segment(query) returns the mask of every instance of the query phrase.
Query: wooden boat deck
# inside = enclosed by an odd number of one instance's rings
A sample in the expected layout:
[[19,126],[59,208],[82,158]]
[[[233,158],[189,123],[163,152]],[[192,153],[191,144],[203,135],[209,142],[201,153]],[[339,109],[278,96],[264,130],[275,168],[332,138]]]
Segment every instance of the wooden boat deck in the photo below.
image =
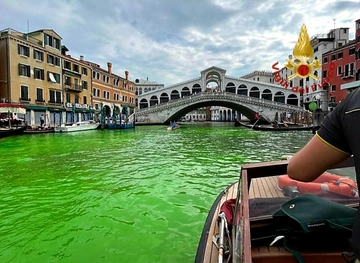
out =
[[280,197],[284,197],[282,191],[278,188],[278,184],[277,184],[279,176],[273,176],[269,177],[265,177],[252,179],[250,185],[249,193],[249,197],[250,199],[255,198],[263,198]]

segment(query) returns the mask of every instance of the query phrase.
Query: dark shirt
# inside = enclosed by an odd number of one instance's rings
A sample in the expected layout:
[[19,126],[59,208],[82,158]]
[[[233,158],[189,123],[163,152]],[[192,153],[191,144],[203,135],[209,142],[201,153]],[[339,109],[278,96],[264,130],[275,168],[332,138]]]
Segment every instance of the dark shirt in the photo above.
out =
[[[325,117],[316,136],[327,144],[336,149],[345,153],[352,154],[354,158],[355,164],[356,178],[357,182],[360,182],[360,112],[360,89],[357,90],[348,95],[347,98],[337,105],[335,109]],[[354,222],[352,240],[356,255],[359,260],[360,256],[360,213],[359,209]]]

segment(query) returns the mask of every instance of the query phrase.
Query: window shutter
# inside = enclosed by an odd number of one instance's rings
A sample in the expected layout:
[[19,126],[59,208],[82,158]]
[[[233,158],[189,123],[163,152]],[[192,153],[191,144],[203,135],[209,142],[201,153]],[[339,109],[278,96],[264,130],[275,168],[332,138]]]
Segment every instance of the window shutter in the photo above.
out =
[[18,65],[18,71],[20,77],[21,75],[21,64]]

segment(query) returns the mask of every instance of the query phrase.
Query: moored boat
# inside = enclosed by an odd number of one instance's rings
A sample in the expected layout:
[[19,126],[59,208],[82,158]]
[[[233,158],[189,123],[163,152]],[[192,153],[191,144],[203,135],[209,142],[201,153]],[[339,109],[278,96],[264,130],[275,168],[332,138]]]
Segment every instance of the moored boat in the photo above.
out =
[[[198,247],[195,260],[196,263],[213,262],[211,263],[230,262],[252,263],[283,262],[297,262],[295,255],[284,242],[276,231],[274,215],[282,206],[286,202],[293,199],[284,195],[277,185],[278,178],[286,173],[288,161],[282,161],[242,165],[239,182],[231,185],[218,196],[209,213],[205,223]],[[291,244],[306,262],[345,262],[344,257],[354,253],[349,241],[335,236],[330,241],[323,237],[322,242],[297,242],[293,239]],[[350,207],[358,207],[359,201],[358,197],[344,195],[327,191],[321,191],[312,195]],[[353,166],[353,159],[349,159],[336,167],[343,167]]]
[[87,120],[89,121],[78,121],[80,122],[61,124],[63,125],[54,128],[54,131],[57,132],[70,132],[81,131],[94,130],[98,128],[100,124],[92,120]]
[[29,126],[25,129],[24,134],[38,134],[47,133],[51,133],[55,132],[55,131],[54,127],[47,127],[33,126]]
[[[7,137],[13,135],[18,135],[23,133],[27,126],[24,116],[26,113],[26,107],[22,105],[18,104],[10,103],[0,103],[0,138]],[[21,118],[20,115],[23,115]]]
[[298,124],[289,124],[285,122],[283,123],[259,124],[255,124],[245,123],[240,121],[236,121],[239,127],[240,126],[241,126],[255,130],[270,131],[292,131],[309,130],[316,131],[318,128],[318,126],[313,126]]

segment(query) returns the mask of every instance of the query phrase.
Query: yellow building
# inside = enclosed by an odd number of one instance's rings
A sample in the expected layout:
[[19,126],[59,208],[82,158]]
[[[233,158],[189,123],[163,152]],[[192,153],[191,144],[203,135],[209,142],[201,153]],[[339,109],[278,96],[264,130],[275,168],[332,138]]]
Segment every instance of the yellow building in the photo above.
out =
[[91,68],[87,65],[66,55],[67,48],[61,45],[62,38],[53,30],[49,29],[38,30],[30,33],[23,33],[10,29],[0,30],[0,102],[7,102],[20,103],[26,105],[27,109],[26,119],[29,125],[37,125],[40,123],[39,119],[42,114],[46,114],[46,125],[54,126],[63,122],[87,119],[91,117]]

